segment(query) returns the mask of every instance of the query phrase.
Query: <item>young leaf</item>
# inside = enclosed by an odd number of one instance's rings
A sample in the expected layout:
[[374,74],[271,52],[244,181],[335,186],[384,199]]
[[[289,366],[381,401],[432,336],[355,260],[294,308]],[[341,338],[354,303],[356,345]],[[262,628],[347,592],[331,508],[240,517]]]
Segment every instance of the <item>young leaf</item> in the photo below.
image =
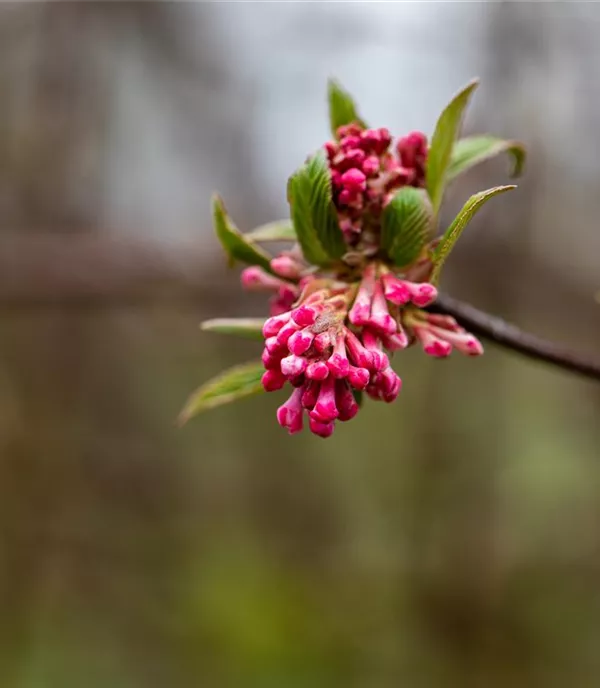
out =
[[264,372],[264,367],[261,362],[252,362],[233,367],[201,386],[190,396],[178,418],[179,425],[183,425],[192,417],[202,412],[264,391],[261,382],[261,378]]
[[489,135],[478,135],[457,140],[453,149],[450,163],[447,174],[448,181],[478,164],[484,161],[504,152],[508,153],[511,159],[511,167],[510,176],[515,177],[521,174],[525,163],[526,153],[524,146],[519,141],[503,140]]
[[363,391],[352,388],[351,390],[355,400],[359,407],[362,407],[363,401]]
[[252,265],[258,265],[271,273],[269,255],[260,248],[256,246],[241,233],[233,223],[227,213],[222,200],[218,195],[214,194],[212,200],[212,214],[215,231],[229,259],[229,264],[233,265],[236,260]]
[[289,241],[296,241],[296,234],[293,225],[289,220],[281,220],[263,225],[245,234],[244,237],[248,240],[254,242]]
[[219,319],[213,319],[205,321],[201,324],[201,329],[205,331],[215,332],[223,334],[229,334],[245,338],[259,340],[263,340],[262,329],[265,319],[255,318],[221,318]]
[[407,265],[415,260],[430,237],[433,226],[433,214],[430,201],[426,193],[422,190],[411,187],[403,187],[395,195],[388,205],[384,208],[381,219],[382,223],[381,244],[396,266],[402,266]]
[[356,122],[366,128],[364,121],[359,116],[354,101],[350,95],[337,81],[330,79],[328,83],[328,95],[330,123],[332,134],[335,138],[337,129],[341,126]]
[[290,203],[292,218],[298,241],[306,260],[315,265],[325,265],[332,259],[341,258],[347,250],[342,233],[339,227],[336,211],[332,201],[331,184],[329,170],[323,151],[319,151],[302,166],[288,181],[288,199]]
[[516,185],[507,185],[492,188],[474,195],[470,197],[442,237],[432,255],[432,261],[434,265],[433,271],[429,281],[434,284],[437,284],[442,267],[450,252],[464,229],[481,206],[494,196],[516,188]]
[[443,195],[448,167],[450,163],[453,147],[461,125],[463,114],[471,94],[478,85],[478,80],[473,80],[457,93],[443,111],[437,122],[428,153],[426,172],[427,189],[431,199],[435,216],[438,213]]

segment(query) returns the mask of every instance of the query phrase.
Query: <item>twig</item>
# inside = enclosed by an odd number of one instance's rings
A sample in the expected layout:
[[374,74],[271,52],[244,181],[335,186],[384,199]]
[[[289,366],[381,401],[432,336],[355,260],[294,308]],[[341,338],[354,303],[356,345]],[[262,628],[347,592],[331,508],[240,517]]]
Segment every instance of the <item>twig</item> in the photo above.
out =
[[488,339],[504,347],[520,353],[530,358],[540,360],[579,374],[591,379],[600,380],[600,360],[594,360],[581,355],[550,341],[538,337],[523,331],[498,317],[491,315],[468,304],[457,300],[445,294],[440,294],[436,302],[429,310],[447,314],[452,316],[464,327],[474,334]]
[[[0,312],[27,313],[57,308],[62,311],[98,309],[115,309],[165,306],[172,310],[190,308],[197,310],[209,299],[213,307],[215,298],[232,298],[228,291],[235,285],[231,279],[216,284],[217,272],[208,279],[205,271],[212,260],[203,255],[202,248],[195,245],[185,246],[116,239],[86,234],[69,236],[68,242],[60,232],[34,236],[11,235],[0,242]],[[558,345],[526,333],[496,317],[442,293],[430,310],[450,314],[472,332],[531,358],[548,362],[591,379],[600,380],[600,361],[587,358]]]

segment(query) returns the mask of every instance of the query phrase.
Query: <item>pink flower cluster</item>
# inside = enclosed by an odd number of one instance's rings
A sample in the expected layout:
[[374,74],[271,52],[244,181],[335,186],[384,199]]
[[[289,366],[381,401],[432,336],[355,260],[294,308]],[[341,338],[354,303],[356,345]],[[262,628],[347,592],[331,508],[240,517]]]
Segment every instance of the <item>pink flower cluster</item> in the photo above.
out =
[[478,355],[484,352],[479,341],[459,326],[453,318],[423,310],[437,298],[437,288],[426,281],[431,271],[431,261],[422,256],[401,275],[395,274],[389,266],[376,260],[379,244],[378,229],[381,212],[396,190],[405,185],[424,187],[427,140],[423,134],[414,132],[398,140],[393,151],[388,129],[366,129],[355,123],[338,128],[337,141],[326,144],[331,176],[333,199],[342,231],[349,247],[371,259],[358,270],[331,275],[316,271],[306,264],[298,247],[273,258],[270,264],[271,274],[257,265],[242,272],[242,284],[248,289],[272,292],[270,317],[264,324],[265,345],[262,356],[265,372],[261,380],[266,391],[280,390],[288,381],[293,388],[291,396],[277,411],[278,422],[292,434],[301,431],[307,416],[310,430],[321,437],[330,437],[337,421],[349,421],[359,411],[358,394],[364,392],[373,399],[389,403],[395,400],[401,388],[401,380],[390,366],[389,355],[414,343],[419,343],[427,355],[444,358],[454,349],[468,355]]
[[438,357],[448,356],[454,348],[468,355],[480,355],[483,350],[477,339],[462,329],[451,317],[429,313],[420,309],[435,301],[437,289],[427,282],[416,283],[392,274],[386,266],[370,263],[365,269],[360,284],[351,284],[313,275],[303,275],[303,265],[288,254],[273,260],[271,267],[283,277],[275,277],[256,267],[247,268],[242,274],[242,283],[247,287],[274,291],[278,300],[284,292],[294,294],[294,305],[282,312],[272,306],[272,315],[264,324],[265,347],[262,356],[265,372],[261,381],[266,391],[280,390],[288,381],[294,389],[288,401],[277,410],[278,422],[292,434],[301,431],[306,414],[311,432],[323,437],[331,436],[336,420],[348,421],[360,410],[354,392],[364,390],[371,398],[389,403],[395,400],[401,388],[401,380],[391,368],[386,350],[392,353],[418,341],[427,354]]
[[356,123],[341,126],[337,131],[337,141],[330,141],[325,144],[331,171],[333,199],[337,209],[341,228],[349,245],[356,245],[368,219],[378,218],[383,208],[397,189],[406,185],[421,187],[425,184],[425,165],[427,154],[427,140],[425,135],[419,132],[413,132],[397,141],[395,153],[390,150],[392,138],[387,128],[365,129]]

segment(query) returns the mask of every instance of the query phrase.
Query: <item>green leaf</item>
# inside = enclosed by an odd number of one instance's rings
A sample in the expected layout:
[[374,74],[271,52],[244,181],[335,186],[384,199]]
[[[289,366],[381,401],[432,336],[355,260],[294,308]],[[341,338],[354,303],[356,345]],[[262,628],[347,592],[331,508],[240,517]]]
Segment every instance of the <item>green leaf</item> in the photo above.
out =
[[328,83],[328,96],[330,124],[332,134],[335,138],[337,129],[341,126],[356,122],[366,128],[366,124],[359,116],[353,99],[347,91],[334,79],[330,79]]
[[178,425],[183,425],[192,417],[202,412],[264,391],[261,382],[261,378],[264,372],[264,367],[261,362],[251,362],[230,368],[200,387],[190,396],[178,418]]
[[296,241],[296,234],[293,225],[289,220],[282,220],[269,223],[261,226],[245,234],[244,238],[249,241],[256,242],[285,241]]
[[256,246],[241,233],[229,218],[222,200],[216,193],[212,198],[212,214],[215,231],[229,259],[230,267],[238,260],[249,265],[257,265],[272,273],[269,255],[260,248]]
[[510,177],[515,177],[521,174],[524,166],[526,155],[525,147],[518,141],[500,139],[492,136],[484,135],[466,137],[457,141],[454,146],[447,174],[448,181],[484,161],[504,152],[508,153],[511,159]]
[[337,215],[332,199],[330,175],[324,152],[320,150],[304,164],[288,181],[288,198],[291,208],[291,214],[298,241],[306,260],[315,265],[327,265],[332,259],[341,258],[347,250],[342,233],[339,227]]
[[492,188],[474,195],[470,197],[442,237],[432,254],[432,261],[434,265],[433,271],[429,281],[435,284],[439,281],[439,277],[442,266],[464,229],[481,206],[494,196],[516,188],[516,185],[507,185]]
[[426,174],[427,188],[433,205],[434,215],[438,213],[443,196],[447,173],[455,140],[458,135],[464,112],[470,96],[478,84],[478,80],[473,80],[456,94],[443,111],[437,122],[428,153]]
[[205,321],[201,324],[201,329],[205,331],[214,332],[222,334],[229,334],[255,340],[263,340],[262,329],[264,323],[264,319],[256,318],[221,318],[219,319],[213,319]]
[[358,404],[359,408],[362,407],[363,401],[363,391],[352,388],[351,389],[352,393],[357,404]]
[[433,214],[430,201],[426,193],[422,190],[411,187],[402,187],[384,209],[382,215],[382,226],[381,244],[395,265],[404,266],[413,262],[419,255],[429,239],[433,229]]

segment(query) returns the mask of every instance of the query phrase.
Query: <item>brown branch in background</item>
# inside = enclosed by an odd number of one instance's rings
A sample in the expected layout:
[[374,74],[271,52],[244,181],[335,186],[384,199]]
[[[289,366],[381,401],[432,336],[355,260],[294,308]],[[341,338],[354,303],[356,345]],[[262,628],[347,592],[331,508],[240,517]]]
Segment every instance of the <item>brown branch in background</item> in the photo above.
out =
[[477,309],[469,304],[457,300],[445,294],[440,294],[436,302],[429,310],[447,314],[452,316],[464,327],[474,334],[490,340],[503,347],[520,353],[530,358],[550,363],[569,371],[577,373],[591,379],[600,380],[600,360],[595,360],[574,352],[555,343],[523,331],[498,317]]

